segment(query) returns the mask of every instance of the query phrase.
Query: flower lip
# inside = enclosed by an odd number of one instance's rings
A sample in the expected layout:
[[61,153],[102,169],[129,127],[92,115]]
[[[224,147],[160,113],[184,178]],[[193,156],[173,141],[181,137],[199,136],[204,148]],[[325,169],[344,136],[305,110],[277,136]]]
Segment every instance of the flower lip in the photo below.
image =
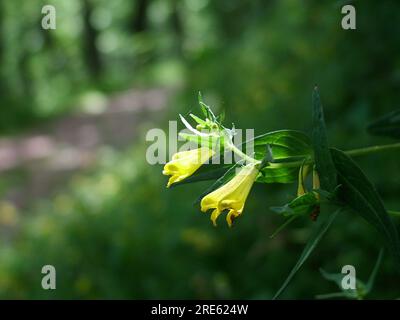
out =
[[201,211],[206,212],[211,209],[214,209],[211,214],[211,219],[214,225],[216,225],[216,221],[221,213],[227,210],[226,220],[229,226],[232,226],[233,220],[242,214],[247,197],[258,174],[259,170],[256,164],[248,164],[240,169],[237,175],[224,185],[203,197],[201,201]]
[[169,187],[173,184],[183,180],[192,175],[198,168],[212,157],[215,153],[213,150],[206,147],[202,147],[200,148],[187,151],[178,152],[172,156],[172,160],[165,165],[162,173],[165,175],[169,175],[171,176],[168,182],[167,187]]

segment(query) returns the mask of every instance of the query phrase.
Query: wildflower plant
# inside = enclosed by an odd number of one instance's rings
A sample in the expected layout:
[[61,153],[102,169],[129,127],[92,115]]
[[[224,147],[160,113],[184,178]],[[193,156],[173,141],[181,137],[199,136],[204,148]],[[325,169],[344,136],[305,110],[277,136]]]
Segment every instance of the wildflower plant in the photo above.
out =
[[[228,128],[223,125],[224,115],[216,116],[210,107],[205,104],[199,93],[199,103],[203,116],[189,115],[196,124],[192,126],[187,119],[180,115],[181,120],[190,133],[180,133],[182,138],[196,143],[198,147],[192,150],[177,152],[164,167],[163,174],[169,175],[168,187],[200,181],[214,181],[198,200],[202,212],[209,213],[211,221],[216,227],[219,216],[226,213],[226,221],[230,228],[245,210],[245,203],[254,183],[297,183],[297,194],[284,206],[272,206],[271,210],[281,215],[285,220],[272,237],[295,219],[308,218],[312,223],[309,239],[300,257],[274,298],[278,298],[328,230],[338,215],[353,212],[357,213],[376,229],[380,234],[395,262],[400,266],[400,243],[397,229],[389,215],[400,215],[399,212],[387,210],[376,189],[353,159],[354,157],[387,150],[400,148],[400,143],[389,144],[344,151],[329,146],[326,131],[323,109],[317,86],[312,92],[312,109],[313,125],[311,137],[300,131],[292,130],[282,130],[264,133],[249,140],[238,146],[232,142],[236,132],[235,127]],[[371,134],[390,136],[396,139],[400,139],[400,111],[395,111],[379,119],[367,128]],[[250,155],[241,151],[250,144],[253,151]],[[232,152],[235,156],[235,162],[224,161]],[[359,298],[361,293],[357,292],[343,297]],[[312,180],[312,188],[307,188],[307,180]],[[325,278],[332,279],[327,273],[322,271]]]

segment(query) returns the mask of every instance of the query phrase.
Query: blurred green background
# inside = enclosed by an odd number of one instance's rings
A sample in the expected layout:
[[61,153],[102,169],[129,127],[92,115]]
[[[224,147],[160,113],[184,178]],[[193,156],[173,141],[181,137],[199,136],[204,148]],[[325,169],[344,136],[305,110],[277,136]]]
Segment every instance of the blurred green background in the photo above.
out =
[[[161,174],[162,165],[150,166],[146,161],[146,131],[156,127],[167,129],[168,120],[176,120],[178,114],[197,110],[197,91],[202,91],[205,101],[218,111],[226,110],[228,124],[232,122],[239,128],[254,128],[257,134],[278,129],[298,129],[310,133],[311,92],[314,85],[319,85],[325,109],[330,145],[345,149],[390,142],[390,139],[369,137],[364,130],[367,123],[398,106],[400,95],[400,6],[398,1],[353,1],[357,14],[357,30],[341,29],[341,7],[350,1],[242,0],[48,0],[17,1],[5,0],[0,3],[0,298],[55,298],[59,299],[118,298],[226,298],[267,299],[273,296],[300,255],[312,224],[308,219],[296,222],[273,239],[268,238],[284,220],[268,208],[286,203],[295,194],[295,185],[256,185],[249,196],[243,215],[230,230],[221,218],[217,229],[192,201],[211,183],[205,182],[166,189],[167,178]],[[339,272],[344,264],[355,265],[359,279],[367,280],[383,243],[376,232],[357,216],[346,214],[336,221],[332,229],[282,296],[291,299],[307,298],[339,290],[318,273],[321,267],[330,272]],[[400,210],[399,189],[400,152],[394,152],[356,159],[376,185],[389,209]],[[399,298],[400,277],[387,254],[369,298]],[[41,289],[41,267],[47,264],[55,265],[57,272],[57,290]],[[57,30],[43,30],[41,9],[44,4],[54,4],[57,14]]]

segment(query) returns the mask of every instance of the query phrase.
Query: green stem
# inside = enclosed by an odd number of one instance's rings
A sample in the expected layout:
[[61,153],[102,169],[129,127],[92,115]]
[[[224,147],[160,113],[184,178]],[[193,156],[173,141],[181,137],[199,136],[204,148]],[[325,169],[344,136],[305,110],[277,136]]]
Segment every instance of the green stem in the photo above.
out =
[[258,164],[262,162],[260,161],[259,161],[249,156],[244,153],[233,144],[232,143],[228,143],[227,145],[229,149],[239,156],[240,157],[250,163]]
[[[395,144],[380,145],[374,146],[355,149],[345,151],[346,154],[350,156],[360,156],[379,152],[389,150],[400,149],[400,143],[393,143]],[[271,168],[272,167],[299,167],[304,164],[313,164],[313,159],[309,159],[305,161],[297,161],[281,163],[270,163]]]
[[364,155],[368,154],[382,151],[395,149],[399,149],[400,147],[400,143],[395,143],[393,144],[383,145],[379,145],[350,150],[345,152],[347,154],[351,156],[355,156]]

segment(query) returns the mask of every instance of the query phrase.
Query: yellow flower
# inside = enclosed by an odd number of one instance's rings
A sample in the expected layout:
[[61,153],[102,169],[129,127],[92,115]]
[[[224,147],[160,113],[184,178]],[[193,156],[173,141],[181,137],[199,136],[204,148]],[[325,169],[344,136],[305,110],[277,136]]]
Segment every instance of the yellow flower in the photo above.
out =
[[214,151],[206,147],[200,147],[202,148],[195,149],[188,151],[184,151],[174,154],[171,161],[164,166],[163,175],[171,175],[167,185],[168,188],[172,184],[183,180],[191,175],[204,163],[216,153]]
[[249,164],[243,167],[242,167],[238,174],[226,184],[207,195],[201,200],[201,211],[205,212],[210,209],[214,209],[211,215],[211,219],[216,226],[216,221],[219,215],[225,210],[229,210],[226,219],[229,226],[231,226],[234,218],[238,217],[242,213],[246,199],[258,174],[259,171],[255,164]]
[[300,168],[298,178],[298,184],[297,195],[298,197],[303,195],[306,193],[305,182],[306,179],[309,172],[310,166],[308,165],[302,165]]

